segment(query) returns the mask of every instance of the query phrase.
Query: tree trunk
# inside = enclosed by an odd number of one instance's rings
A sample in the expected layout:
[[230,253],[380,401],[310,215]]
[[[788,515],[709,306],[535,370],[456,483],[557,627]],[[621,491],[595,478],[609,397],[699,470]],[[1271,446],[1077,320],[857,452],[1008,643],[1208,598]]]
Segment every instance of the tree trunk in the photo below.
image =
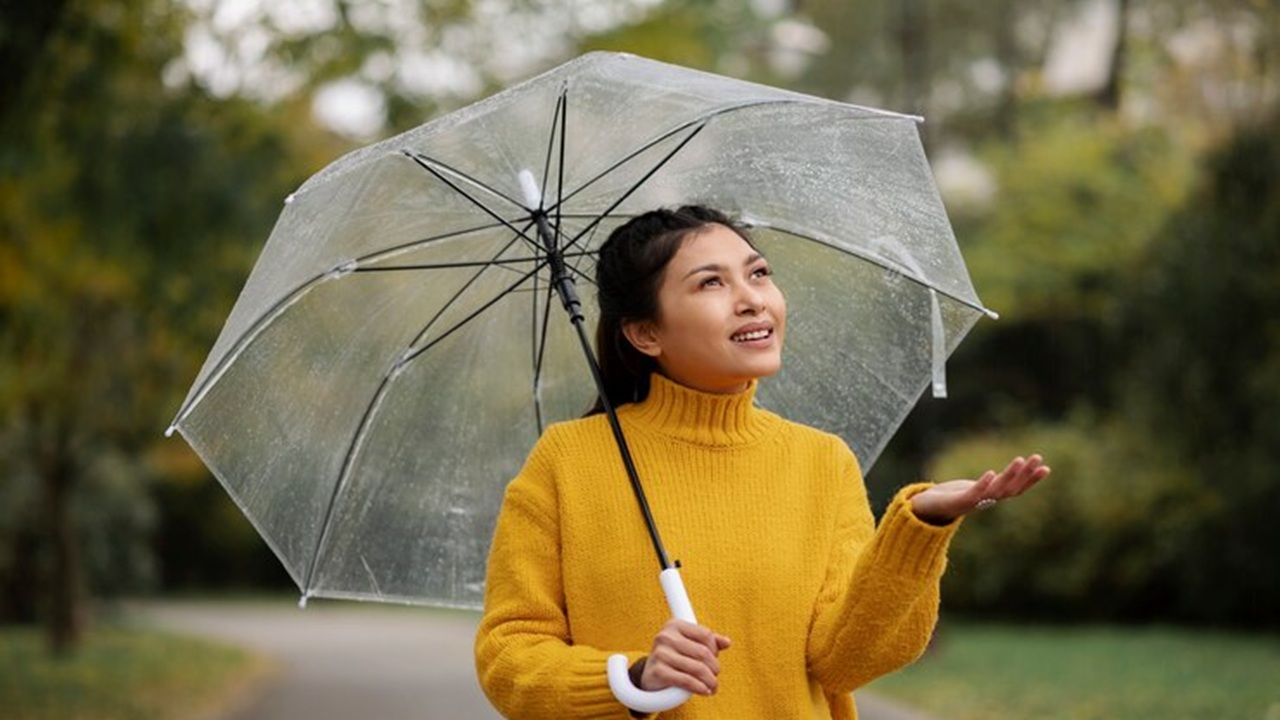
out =
[[[902,65],[902,79],[903,111],[927,116],[927,100],[929,93],[929,74],[928,13],[927,0],[902,0],[899,31],[900,53]],[[920,128],[922,140],[928,147],[931,133],[929,123],[923,123]]]
[[1102,107],[1112,111],[1118,110],[1121,105],[1123,77],[1127,56],[1128,32],[1128,20],[1130,12],[1130,0],[1116,0],[1117,26],[1116,38],[1112,50],[1108,75],[1106,82],[1097,95],[1097,103]]
[[5,70],[0,76],[0,124],[7,120],[21,96],[36,67],[43,56],[50,37],[55,32],[68,0],[45,0],[41,2],[9,3],[4,9],[4,33],[0,33],[0,64]]
[[48,618],[48,638],[52,652],[57,655],[66,655],[75,649],[83,638],[85,619],[83,603],[83,571],[75,524],[71,516],[70,498],[75,476],[74,464],[66,443],[56,439],[52,443],[53,449],[45,458],[42,467],[46,492],[46,525],[51,552],[51,565],[48,580],[48,590],[51,601]]
[[39,588],[40,576],[38,557],[42,539],[39,529],[23,524],[2,539],[8,545],[11,565],[0,581],[0,624],[36,624],[40,618]]
[[1014,141],[1017,135],[1017,85],[1020,68],[1015,27],[1017,20],[1015,4],[1009,0],[1004,0],[998,4],[999,16],[995,20],[995,44],[997,61],[1004,76],[995,112],[994,127],[999,138],[1005,141]]

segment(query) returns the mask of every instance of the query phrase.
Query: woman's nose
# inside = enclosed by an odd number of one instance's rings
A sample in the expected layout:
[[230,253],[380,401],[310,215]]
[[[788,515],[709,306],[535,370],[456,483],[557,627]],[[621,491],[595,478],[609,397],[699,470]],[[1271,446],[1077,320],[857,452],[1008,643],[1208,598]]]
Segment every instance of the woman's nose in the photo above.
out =
[[741,314],[757,314],[764,309],[764,295],[758,290],[748,285],[744,285],[739,290],[737,300],[737,311]]

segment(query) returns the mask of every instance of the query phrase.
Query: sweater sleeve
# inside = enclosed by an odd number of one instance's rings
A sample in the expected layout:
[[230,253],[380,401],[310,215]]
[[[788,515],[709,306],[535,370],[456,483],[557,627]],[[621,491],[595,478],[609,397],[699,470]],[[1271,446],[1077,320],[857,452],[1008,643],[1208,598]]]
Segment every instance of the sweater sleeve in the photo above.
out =
[[906,666],[923,654],[937,620],[941,577],[945,568],[947,547],[961,521],[940,527],[927,524],[916,517],[910,508],[910,497],[927,488],[928,484],[909,485],[898,492],[886,511],[879,527],[875,529],[856,459],[849,455],[844,485],[853,487],[842,498],[836,542],[815,608],[808,641],[808,661],[812,675],[830,694],[848,693],[881,676]]
[[[613,696],[607,682],[606,661],[613,652],[574,645],[565,608],[561,571],[558,515],[553,471],[547,459],[546,444],[540,441],[519,476],[508,486],[488,561],[484,614],[476,636],[475,657],[479,682],[490,701],[504,717],[522,720],[542,720],[628,718],[633,717]],[[629,663],[644,655],[640,652],[628,652]]]

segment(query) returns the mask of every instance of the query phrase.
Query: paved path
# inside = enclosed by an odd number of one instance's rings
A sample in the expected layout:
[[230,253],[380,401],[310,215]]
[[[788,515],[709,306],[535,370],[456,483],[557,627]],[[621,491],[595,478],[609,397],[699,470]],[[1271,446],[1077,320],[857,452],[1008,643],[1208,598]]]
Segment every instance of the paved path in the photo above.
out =
[[[277,659],[282,671],[268,685],[220,720],[500,720],[480,691],[472,666],[472,640],[478,618],[476,614],[378,605],[315,602],[303,612],[288,603],[163,602],[138,604],[133,610],[147,622],[189,634],[201,635],[251,648]],[[861,720],[932,720],[881,698],[860,692],[858,700]]]

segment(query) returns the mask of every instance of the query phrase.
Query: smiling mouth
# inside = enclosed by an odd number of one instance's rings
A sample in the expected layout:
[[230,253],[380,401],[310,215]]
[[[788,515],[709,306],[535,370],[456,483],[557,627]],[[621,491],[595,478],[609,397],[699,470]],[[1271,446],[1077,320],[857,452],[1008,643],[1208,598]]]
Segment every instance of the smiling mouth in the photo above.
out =
[[736,334],[731,337],[732,341],[740,343],[756,341],[765,339],[773,335],[773,329],[760,329]]

